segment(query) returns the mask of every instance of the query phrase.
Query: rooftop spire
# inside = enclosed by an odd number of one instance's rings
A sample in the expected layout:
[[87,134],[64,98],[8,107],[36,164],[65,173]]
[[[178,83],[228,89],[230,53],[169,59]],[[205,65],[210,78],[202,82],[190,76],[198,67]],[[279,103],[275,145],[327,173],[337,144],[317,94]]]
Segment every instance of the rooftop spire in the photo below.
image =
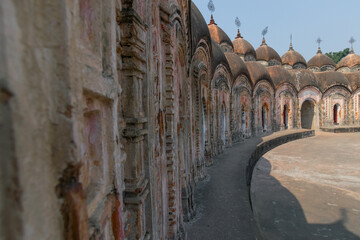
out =
[[356,40],[352,37],[351,37],[349,41],[349,42],[351,45],[351,49],[350,53],[354,53],[353,44]]
[[214,20],[213,15],[212,13],[211,16],[211,17],[209,25],[215,24],[216,25],[217,25]]
[[243,38],[240,33],[240,30],[239,29],[241,25],[241,23],[238,17],[236,17],[235,22],[236,27],[237,25],[238,30],[236,39],[241,38]]
[[261,46],[266,45],[267,45],[266,42],[265,38],[263,37]]
[[320,46],[322,41],[320,37],[315,41],[318,43],[318,49],[317,54],[322,54],[322,52]]
[[210,10],[211,14],[211,19],[209,25],[214,24],[216,25],[215,20],[214,22],[213,14],[215,11],[215,6],[212,0],[210,0],[208,4],[208,9]]
[[265,36],[268,32],[268,26],[264,28],[262,32],[262,35],[263,37],[261,46],[266,45],[268,45],[266,43]]
[[290,44],[289,51],[291,50],[295,50],[293,49],[292,38],[292,34],[290,34]]

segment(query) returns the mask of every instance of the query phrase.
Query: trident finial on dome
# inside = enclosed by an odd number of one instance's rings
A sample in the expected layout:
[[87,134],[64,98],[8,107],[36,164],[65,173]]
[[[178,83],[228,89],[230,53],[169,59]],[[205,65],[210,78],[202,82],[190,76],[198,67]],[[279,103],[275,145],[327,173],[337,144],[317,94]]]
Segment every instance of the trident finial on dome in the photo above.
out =
[[238,30],[237,36],[236,39],[238,38],[242,38],[241,33],[240,35],[240,30],[239,29],[241,25],[241,22],[239,18],[237,16],[235,20],[235,25],[237,26]]
[[266,27],[262,30],[262,34],[263,38],[261,46],[262,45],[267,45],[265,40],[265,36],[268,32],[268,26]]
[[210,0],[208,4],[208,9],[209,9],[211,13],[211,17],[210,24],[208,25],[215,24],[216,24],[213,18],[213,14],[215,11],[215,6],[212,0]]
[[290,34],[290,44],[289,51],[292,50],[293,50],[292,38],[292,34]]
[[318,52],[316,53],[321,54],[322,52],[320,46],[322,41],[323,40],[319,37],[316,41],[318,44]]
[[356,40],[352,37],[351,37],[349,41],[349,42],[351,45],[351,49],[350,53],[354,53],[353,44]]

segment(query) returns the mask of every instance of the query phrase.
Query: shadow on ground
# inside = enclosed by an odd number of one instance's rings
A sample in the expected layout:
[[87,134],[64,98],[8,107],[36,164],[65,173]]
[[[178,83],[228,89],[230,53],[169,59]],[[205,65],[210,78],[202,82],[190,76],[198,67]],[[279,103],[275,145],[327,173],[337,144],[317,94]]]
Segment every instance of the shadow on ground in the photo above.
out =
[[[330,224],[312,224],[307,222],[304,212],[297,198],[276,179],[270,175],[272,167],[270,162],[263,157],[255,168],[252,182],[251,193],[251,200],[255,219],[259,227],[261,233],[264,239],[271,240],[320,240],[324,239],[339,240],[359,240],[360,237],[349,231],[345,226],[348,220],[346,209],[341,209],[341,218],[337,221]],[[314,197],[321,197],[314,193]]]

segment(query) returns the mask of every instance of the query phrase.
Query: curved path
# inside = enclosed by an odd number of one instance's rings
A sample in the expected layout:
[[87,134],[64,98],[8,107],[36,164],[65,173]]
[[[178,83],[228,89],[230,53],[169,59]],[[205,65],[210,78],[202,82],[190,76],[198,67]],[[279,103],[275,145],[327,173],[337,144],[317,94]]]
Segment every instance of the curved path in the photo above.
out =
[[[256,149],[268,143],[265,150],[284,142],[294,140],[286,137],[290,135],[301,138],[306,133],[310,131],[298,130],[291,130],[289,131],[277,132],[269,136],[252,138],[242,143],[237,144],[225,151],[225,153],[219,156],[214,159],[214,165],[208,169],[208,178],[204,181],[198,184],[195,194],[195,198],[197,210],[197,217],[191,222],[185,224],[187,235],[189,240],[210,240],[214,239],[219,240],[235,239],[248,240],[261,239],[251,213],[249,200],[248,189],[246,178],[246,170],[249,160]],[[282,140],[280,142],[276,141],[278,139]]]
[[299,239],[327,239],[360,240],[360,133],[354,133],[336,134],[319,132],[314,138],[303,139],[282,145],[266,153],[258,162],[253,173],[251,188],[251,197],[255,218],[265,239],[274,239],[278,240]]

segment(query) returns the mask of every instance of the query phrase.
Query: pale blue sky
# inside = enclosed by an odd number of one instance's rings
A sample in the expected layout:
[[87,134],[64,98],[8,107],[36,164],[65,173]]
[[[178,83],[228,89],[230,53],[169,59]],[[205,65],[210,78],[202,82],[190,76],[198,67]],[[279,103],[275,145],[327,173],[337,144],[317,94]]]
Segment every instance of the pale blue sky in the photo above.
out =
[[[269,31],[266,37],[267,44],[272,47],[282,56],[289,48],[290,35],[292,32],[294,49],[303,55],[307,61],[316,53],[317,49],[316,39],[319,37],[323,40],[321,46],[323,53],[342,50],[351,46],[348,42],[351,36],[355,37],[354,49],[356,53],[360,54],[360,0],[302,0],[298,1],[286,0],[213,0],[216,9],[214,15],[215,22],[227,33],[231,40],[235,38],[237,29],[235,25],[235,19],[237,15],[242,23],[240,29],[242,36],[252,44],[255,49],[260,45],[262,40],[261,31],[267,26],[269,26]],[[207,23],[210,21],[210,12],[207,8],[208,0],[193,0],[202,13]]]

